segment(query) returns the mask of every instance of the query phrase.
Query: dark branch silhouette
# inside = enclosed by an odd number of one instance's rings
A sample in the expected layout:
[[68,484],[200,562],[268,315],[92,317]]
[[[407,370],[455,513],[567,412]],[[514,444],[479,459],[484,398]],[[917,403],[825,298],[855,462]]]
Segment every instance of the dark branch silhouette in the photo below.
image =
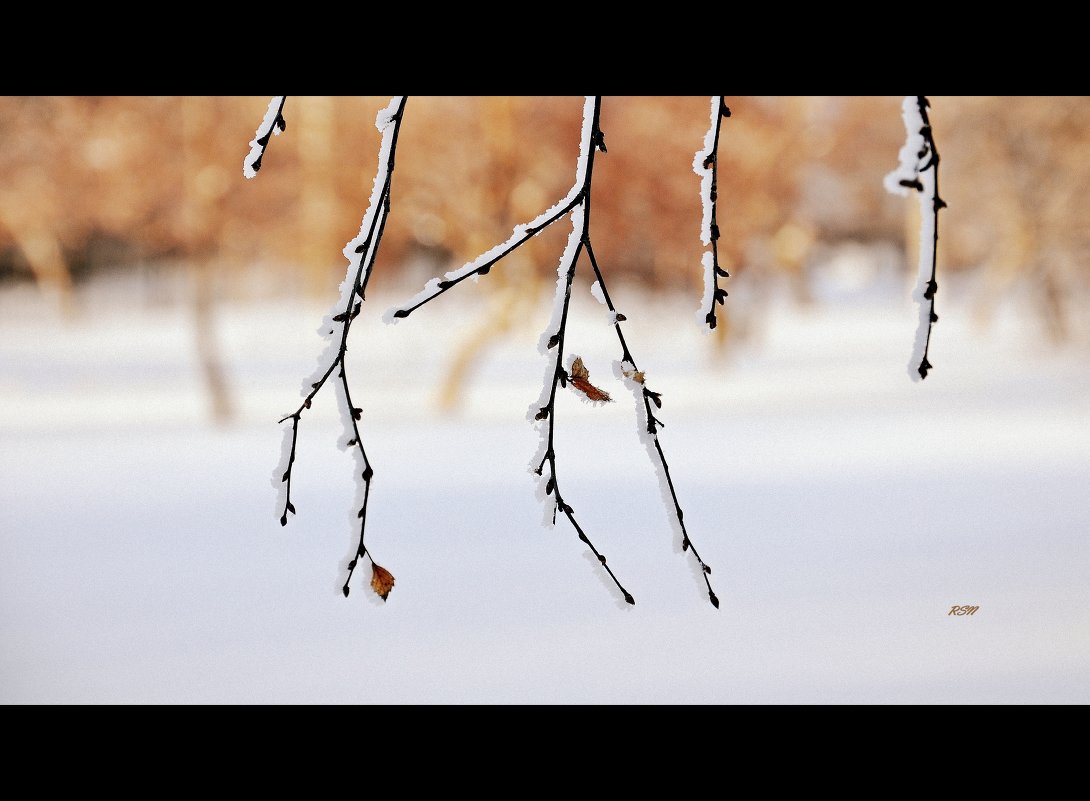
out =
[[712,96],[712,122],[705,140],[704,148],[696,153],[694,160],[694,171],[702,177],[701,188],[704,212],[702,223],[701,239],[705,246],[711,245],[711,250],[705,252],[702,260],[705,280],[705,293],[698,315],[703,315],[702,323],[715,330],[717,324],[715,304],[723,305],[728,293],[719,286],[719,278],[729,278],[729,273],[719,265],[718,242],[721,233],[717,223],[718,189],[718,152],[722,120],[731,116],[730,109],[726,106],[724,96]]

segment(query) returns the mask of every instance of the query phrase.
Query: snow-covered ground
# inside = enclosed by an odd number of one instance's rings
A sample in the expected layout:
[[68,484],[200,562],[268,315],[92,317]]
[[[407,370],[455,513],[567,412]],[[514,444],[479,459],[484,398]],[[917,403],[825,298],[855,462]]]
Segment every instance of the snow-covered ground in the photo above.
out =
[[[713,610],[685,555],[677,554],[651,465],[634,432],[634,405],[610,373],[618,349],[603,310],[585,290],[577,294],[568,346],[619,401],[596,409],[566,394],[557,406],[559,468],[567,500],[637,603],[618,606],[567,523],[546,530],[527,465],[537,439],[524,414],[538,393],[545,363],[534,347],[549,308],[483,355],[457,414],[441,414],[435,399],[453,350],[477,323],[483,291],[468,284],[393,328],[378,319],[399,297],[371,297],[353,332],[350,365],[369,455],[375,466],[367,544],[398,581],[385,605],[366,586],[369,570],[358,571],[350,599],[339,590],[355,542],[353,485],[332,397],[325,391],[302,422],[293,496],[299,514],[281,529],[271,478],[282,444],[277,418],[292,410],[321,345],[314,331],[326,307],[302,299],[220,307],[218,322],[238,416],[225,427],[210,423],[186,308],[145,304],[109,287],[89,290],[76,318],[64,318],[30,289],[0,293],[0,699],[8,703],[1090,703],[1090,376],[1085,348],[1049,349],[1036,335],[1036,322],[1005,309],[983,330],[951,281],[942,281],[929,378],[913,384],[906,370],[917,318],[904,285],[888,279],[867,284],[827,283],[813,308],[771,302],[753,339],[719,359],[692,320],[699,298],[654,298],[614,289],[633,355],[663,399],[663,442],[692,539],[709,565],[722,607]],[[732,279],[728,303],[747,304],[746,282]],[[952,605],[979,605],[973,616],[948,616]]]

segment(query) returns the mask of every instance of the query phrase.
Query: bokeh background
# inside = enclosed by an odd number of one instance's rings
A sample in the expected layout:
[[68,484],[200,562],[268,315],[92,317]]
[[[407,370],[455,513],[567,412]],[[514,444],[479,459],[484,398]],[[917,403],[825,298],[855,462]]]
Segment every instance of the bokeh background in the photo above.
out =
[[[373,175],[378,138],[373,119],[383,97],[295,97],[286,106],[290,135],[275,138],[259,181],[240,180],[240,154],[264,113],[266,97],[2,97],[0,101],[0,287],[30,281],[69,304],[78,286],[106,272],[129,272],[152,284],[169,271],[190,271],[190,284],[211,281],[216,298],[244,298],[278,293],[326,298],[343,277],[342,245],[356,233]],[[943,193],[951,208],[941,228],[940,253],[943,274],[971,271],[982,275],[974,290],[980,315],[1010,292],[1039,313],[1044,334],[1060,342],[1083,328],[1090,227],[1084,199],[1090,186],[1090,104],[1085,97],[934,97]],[[904,139],[899,97],[729,97],[735,115],[726,123],[721,149],[723,262],[749,283],[783,277],[801,301],[810,295],[810,280],[842,244],[886,247],[912,265],[916,206],[884,192],[881,181]],[[579,99],[556,97],[414,97],[399,154],[395,203],[374,283],[412,284],[474,257],[561,197],[572,181],[571,153],[582,113]],[[700,97],[616,97],[605,102],[603,127],[614,146],[601,162],[595,235],[614,279],[660,291],[700,293],[701,276],[693,206],[698,196],[691,162],[709,122]],[[514,282],[533,304],[556,266],[555,242],[540,237],[513,257],[507,269],[481,289],[501,293]],[[729,323],[743,311],[732,304],[717,338],[723,343],[741,333]]]
[[[1090,479],[1090,269],[1090,99],[1083,97],[932,97],[932,120],[942,160],[938,314],[929,378],[919,385],[908,380],[918,204],[882,189],[905,137],[898,97],[729,97],[720,150],[720,256],[732,275],[716,332],[703,334],[694,321],[702,290],[699,181],[691,166],[708,125],[708,97],[605,97],[601,117],[609,152],[596,161],[593,239],[636,357],[664,398],[664,442],[693,538],[713,567],[723,608],[715,618],[675,552],[650,465],[634,440],[631,404],[563,407],[574,500],[639,601],[635,610],[616,611],[569,530],[544,533],[524,463],[535,449],[525,409],[538,393],[542,364],[534,343],[547,319],[566,222],[553,226],[494,270],[392,328],[378,321],[383,310],[494,245],[564,195],[574,179],[581,97],[411,97],[394,177],[392,213],[350,353],[377,475],[368,541],[400,581],[383,609],[338,592],[354,544],[352,490],[332,398],[319,399],[301,431],[298,516],[281,530],[269,478],[280,457],[280,417],[290,411],[322,345],[315,331],[345,275],[344,244],[358,232],[376,166],[375,116],[389,97],[288,97],[285,133],[273,139],[255,180],[242,178],[242,162],[269,97],[125,97],[0,97],[0,699],[8,703],[157,702],[1084,703],[1090,699],[1090,507],[1084,489]],[[615,342],[585,290],[573,302],[573,337],[595,377],[609,377]],[[980,604],[973,618],[947,618],[950,605]]]

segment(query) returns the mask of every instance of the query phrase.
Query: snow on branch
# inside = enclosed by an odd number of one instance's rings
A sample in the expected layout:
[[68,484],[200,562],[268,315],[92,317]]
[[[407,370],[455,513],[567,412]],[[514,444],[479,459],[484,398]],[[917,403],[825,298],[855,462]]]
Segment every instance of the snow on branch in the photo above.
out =
[[547,373],[542,395],[530,412],[534,420],[541,423],[542,442],[541,461],[534,471],[540,477],[548,463],[549,475],[540,479],[539,490],[542,498],[552,496],[554,500],[552,519],[554,523],[557,510],[565,515],[580,539],[590,550],[627,604],[635,604],[634,598],[622,585],[603,554],[595,547],[576,519],[573,507],[564,500],[559,481],[554,443],[555,399],[558,386],[567,386],[571,379],[561,364],[564,351],[564,336],[572,285],[580,252],[588,239],[586,215],[588,206],[595,151],[606,151],[604,136],[599,127],[600,97],[587,96],[585,102],[575,182],[566,197],[526,225],[516,226],[508,240],[440,279],[434,279],[416,296],[400,306],[387,311],[384,319],[389,323],[405,317],[470,276],[486,274],[491,266],[519,247],[540,231],[567,215],[571,216],[572,230],[560,260],[553,313],[549,326],[538,345],[544,355],[555,348],[555,358]]
[[278,135],[285,130],[286,124],[283,115],[283,111],[287,96],[275,96],[271,100],[264,118],[262,122],[255,132],[255,137],[250,143],[251,148],[244,161],[243,175],[248,179],[254,178],[261,167],[263,156],[273,134]]
[[676,532],[679,536],[681,552],[691,551],[707,590],[710,602],[719,609],[719,600],[710,583],[711,568],[704,562],[690,539],[683,520],[684,516],[659,438],[659,429],[666,425],[654,415],[651,408],[653,403],[657,411],[662,407],[662,394],[646,387],[646,374],[638,369],[626,342],[621,325],[627,318],[616,310],[608,293],[588,236],[586,245],[588,257],[607,307],[611,313],[614,327],[622,351],[620,360],[615,363],[615,370],[634,394],[637,405],[638,426],[637,431],[655,467],[664,501],[673,507]]
[[275,473],[283,484],[283,512],[280,519],[281,525],[287,525],[287,515],[296,513],[289,496],[300,420],[304,411],[311,408],[312,402],[336,370],[337,399],[346,436],[343,447],[352,449],[355,461],[359,531],[358,545],[347,567],[348,574],[341,591],[347,597],[350,591],[350,582],[359,558],[367,557],[372,567],[371,587],[385,600],[394,584],[394,577],[375,562],[364,543],[370,487],[374,472],[365,450],[360,430],[363,409],[354,405],[346,371],[345,357],[350,326],[360,312],[390,210],[390,196],[397,143],[407,97],[396,97],[376,116],[376,126],[382,134],[377,170],[369,203],[358,234],[342,250],[349,262],[339,300],[327,314],[319,331],[327,340],[326,348],[319,357],[317,369],[304,383],[301,393],[304,399],[299,407],[279,421],[292,420],[291,437],[285,436],[281,462]]
[[[488,274],[492,266],[517,249],[539,233],[571,212],[582,203],[584,191],[584,178],[589,158],[587,152],[581,152],[578,160],[576,180],[565,197],[528,223],[516,225],[508,239],[454,270],[447,272],[443,277],[430,280],[420,292],[399,306],[388,309],[383,316],[384,322],[394,324],[471,276],[475,278]],[[587,136],[587,113],[585,107],[583,139]],[[591,104],[588,98],[587,107]]]
[[[563,514],[604,571],[627,604],[635,604],[634,598],[622,585],[603,555],[597,550],[577,520],[573,507],[566,501],[561,488],[555,443],[557,389],[569,387],[585,400],[598,404],[612,401],[611,396],[591,383],[589,370],[580,357],[572,355],[565,370],[565,341],[572,286],[580,256],[585,251],[596,278],[590,291],[607,309],[623,350],[620,364],[631,385],[637,386],[644,409],[640,426],[658,470],[665,495],[674,506],[683,551],[691,550],[706,585],[711,603],[718,609],[719,603],[707,577],[711,571],[692,545],[685,528],[681,509],[657,433],[662,424],[651,411],[651,404],[661,408],[661,394],[644,387],[644,375],[637,370],[619,324],[627,318],[613,306],[592,247],[590,231],[591,190],[596,152],[608,152],[600,125],[601,97],[586,97],[575,181],[566,197],[526,225],[516,226],[509,239],[459,268],[429,282],[414,298],[387,311],[383,318],[390,323],[407,316],[471,276],[486,275],[491,267],[545,228],[569,214],[572,227],[558,265],[552,315],[537,344],[548,362],[540,398],[530,406],[527,416],[540,434],[540,445],[529,466],[538,478],[538,495],[543,501],[551,497],[551,519],[554,525],[558,511]],[[722,97],[714,110],[719,116]],[[723,116],[730,114],[722,105]]]
[[928,357],[932,326],[938,319],[935,309],[938,227],[938,212],[948,205],[939,196],[938,170],[940,159],[935,143],[928,113],[930,104],[926,96],[907,96],[902,103],[902,113],[907,135],[906,142],[899,152],[899,166],[885,176],[884,185],[888,192],[907,196],[912,189],[918,194],[921,212],[918,281],[912,296],[919,306],[919,320],[915,342],[908,366],[909,374],[915,382],[924,379],[932,367]]
[[[662,394],[649,388],[646,374],[637,368],[620,324],[628,319],[615,308],[591,243],[592,184],[596,154],[608,152],[600,125],[601,97],[588,95],[585,100],[574,184],[564,197],[529,222],[515,226],[507,239],[459,267],[429,281],[414,297],[384,313],[385,323],[396,323],[470,278],[475,280],[549,226],[569,217],[572,227],[559,260],[551,317],[537,344],[545,361],[545,374],[540,394],[526,415],[541,437],[529,469],[537,476],[536,490],[553,525],[561,512],[586,547],[583,554],[603,582],[624,606],[636,603],[606,559],[587,536],[561,489],[555,440],[558,389],[570,389],[595,406],[614,401],[610,394],[592,382],[591,368],[566,347],[572,285],[582,255],[595,275],[590,292],[607,309],[620,346],[620,358],[613,362],[614,376],[631,391],[635,402],[638,435],[656,471],[664,504],[673,510],[671,521],[680,553],[692,553],[691,567],[714,608],[720,604],[710,582],[711,568],[698,553],[684,524],[684,515],[660,439]],[[305,380],[298,409],[284,416],[282,457],[274,474],[281,525],[297,512],[290,497],[301,417],[332,377],[345,432],[340,447],[350,449],[355,459],[359,536],[342,590],[347,598],[358,559],[366,557],[372,566],[371,587],[384,601],[395,584],[394,577],[373,559],[365,541],[368,502],[374,472],[363,445],[360,426],[363,410],[353,402],[345,361],[349,331],[362,306],[391,208],[391,191],[396,149],[407,98],[395,97],[375,118],[382,136],[372,193],[357,236],[343,247],[349,266],[336,303],[324,318],[320,332],[327,340],[315,371]],[[884,178],[888,191],[904,195],[914,189],[921,204],[919,283],[913,296],[920,305],[920,323],[909,369],[915,381],[926,377],[931,367],[928,357],[931,329],[938,318],[935,312],[938,212],[947,205],[938,194],[939,157],[929,119],[927,97],[905,97],[902,109],[907,138],[899,154],[899,166]],[[710,125],[701,148],[694,156],[693,170],[700,178],[702,263],[704,271],[704,293],[697,321],[709,331],[717,327],[716,304],[723,305],[727,294],[718,281],[731,277],[718,263],[718,151],[723,119],[732,116],[723,96],[712,96]],[[244,176],[255,177],[272,136],[284,131],[284,96],[273,97],[244,162]]]
[[729,278],[729,273],[718,264],[718,242],[720,235],[717,219],[718,150],[722,120],[731,116],[730,109],[726,106],[724,96],[711,96],[711,124],[705,136],[703,148],[695,153],[692,170],[702,179],[700,188],[702,204],[701,240],[705,247],[710,245],[711,249],[705,251],[702,257],[704,280],[704,290],[701,305],[697,312],[698,324],[708,326],[707,331],[714,329],[717,324],[715,304],[724,304],[727,292],[719,286],[719,278]]

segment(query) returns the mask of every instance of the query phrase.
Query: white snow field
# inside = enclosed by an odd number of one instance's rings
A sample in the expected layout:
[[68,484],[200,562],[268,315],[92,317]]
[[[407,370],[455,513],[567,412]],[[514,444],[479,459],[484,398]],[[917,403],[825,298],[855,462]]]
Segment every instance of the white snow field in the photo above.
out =
[[[348,362],[366,447],[375,469],[366,544],[398,581],[385,604],[370,589],[364,563],[346,600],[339,592],[356,540],[353,476],[330,386],[302,419],[292,495],[298,514],[282,529],[272,481],[285,429],[275,421],[293,410],[323,343],[315,332],[330,299],[264,301],[218,308],[219,336],[238,414],[227,426],[210,423],[186,307],[146,302],[123,283],[89,286],[69,319],[27,287],[0,292],[0,701],[6,704],[1077,704],[1090,702],[1090,377],[1085,344],[1053,349],[1038,336],[1039,322],[1011,306],[980,327],[968,284],[941,277],[929,377],[914,384],[905,373],[918,317],[903,281],[825,282],[813,307],[769,301],[756,335],[721,358],[693,320],[699,297],[651,296],[611,286],[636,363],[662,398],[662,441],[692,540],[709,566],[722,608],[714,610],[687,554],[680,554],[649,458],[636,434],[634,402],[611,371],[620,349],[602,308],[578,278],[566,346],[618,402],[592,407],[569,392],[557,401],[558,475],[567,501],[637,603],[621,604],[563,516],[548,530],[527,467],[538,440],[525,412],[538,395],[546,362],[535,346],[551,310],[543,293],[536,318],[482,355],[458,413],[443,415],[435,401],[452,352],[478,322],[486,292],[470,282],[395,326],[381,323],[382,311],[412,295],[370,297],[352,330]],[[729,306],[755,307],[745,274],[727,281]],[[953,605],[979,606],[974,615],[950,616]]]

